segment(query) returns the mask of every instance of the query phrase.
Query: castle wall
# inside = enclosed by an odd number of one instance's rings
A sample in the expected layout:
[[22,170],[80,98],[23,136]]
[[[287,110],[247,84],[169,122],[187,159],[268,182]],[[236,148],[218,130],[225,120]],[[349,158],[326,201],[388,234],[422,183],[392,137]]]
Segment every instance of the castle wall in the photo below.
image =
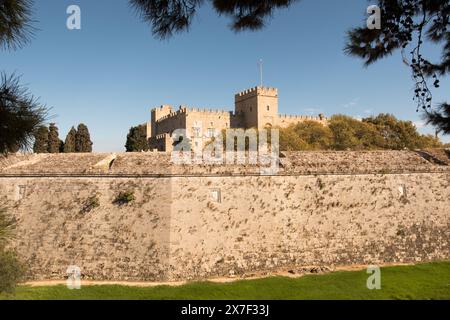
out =
[[[319,266],[431,261],[450,258],[450,175],[446,171],[433,173],[334,175],[227,176],[213,175],[143,177],[139,178],[113,177],[0,177],[0,201],[17,220],[17,236],[13,244],[28,267],[29,279],[63,279],[68,265],[78,265],[86,278],[98,280],[164,280],[201,279],[206,277],[250,274],[257,271],[268,271],[310,265]],[[130,204],[121,206],[112,203],[121,191],[134,191],[137,199]],[[92,195],[98,195],[100,206],[87,213],[82,211],[84,202]]]
[[294,125],[302,122],[309,121],[313,121],[321,123],[322,125],[326,125],[328,124],[328,120],[324,117],[314,116],[306,116],[286,115],[279,115],[277,118],[276,125],[282,128],[285,128],[291,125]]
[[[389,175],[295,176],[212,178],[175,178],[173,189],[175,201],[172,208],[171,253],[172,278],[190,278],[195,279],[214,276],[239,275],[260,271],[268,271],[301,266],[319,266],[416,262],[445,259],[450,259],[450,211],[450,191],[448,174]],[[221,203],[211,200],[211,190],[221,190]]]
[[[67,268],[71,265],[78,265],[82,270],[83,276],[88,279],[103,280],[119,279],[126,280],[164,280],[169,263],[169,244],[171,189],[171,180],[162,178],[140,180],[128,179],[75,178],[0,178],[0,201],[17,220],[16,236],[13,245],[27,268],[28,278],[36,280],[49,279],[64,279]],[[119,193],[133,190],[136,200],[131,204],[121,206],[113,203]],[[86,201],[93,196],[98,196],[100,207],[88,212],[83,211]]]
[[[220,133],[224,129],[230,128],[231,117],[231,113],[226,111],[211,110],[197,109],[189,109],[188,114],[186,125],[187,133],[190,138],[192,143],[192,148],[195,150],[200,149],[201,151],[206,143],[211,140],[212,134],[216,134]],[[195,133],[194,128],[197,128],[199,134]]]
[[169,133],[164,133],[166,134],[160,134],[155,136],[148,139],[149,147],[150,151],[156,150],[162,152],[172,152],[174,147],[173,145],[174,141]]
[[162,132],[158,132],[157,121],[159,121],[161,118],[166,117],[173,112],[172,107],[169,105],[164,105],[157,108],[152,109],[151,114],[151,126],[150,124],[151,129],[149,133],[149,131],[147,131],[147,138],[149,138],[157,135],[161,133]]
[[159,119],[156,123],[156,130],[153,135],[158,135],[168,133],[173,133],[171,132],[177,129],[187,128],[186,127],[186,111],[181,109],[176,112],[171,113]]

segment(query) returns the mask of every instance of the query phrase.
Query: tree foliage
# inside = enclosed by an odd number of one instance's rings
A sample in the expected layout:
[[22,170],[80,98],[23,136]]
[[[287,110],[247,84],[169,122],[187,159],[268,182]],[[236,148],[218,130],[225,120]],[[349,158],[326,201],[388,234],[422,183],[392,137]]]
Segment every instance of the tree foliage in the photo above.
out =
[[77,130],[75,137],[75,151],[79,153],[91,153],[92,151],[92,146],[93,144],[90,138],[90,134],[88,128],[85,124],[79,124]]
[[427,113],[425,117],[427,121],[427,124],[430,124],[438,128],[437,132],[442,132],[446,134],[450,134],[450,104],[446,103],[442,103],[437,110]]
[[30,0],[0,0],[0,49],[11,49],[13,50],[23,46],[29,39],[32,35],[34,30],[31,25],[32,21],[31,16],[31,9],[34,2]]
[[331,144],[333,136],[332,132],[328,126],[324,126],[318,122],[312,121],[306,121],[298,124],[293,127],[293,131],[306,143],[305,147],[309,150],[321,150],[326,148]]
[[[450,74],[450,32],[449,28],[450,10],[450,2],[443,0],[378,0],[378,5],[381,10],[381,29],[370,30],[366,26],[353,29],[348,33],[348,40],[345,49],[347,54],[362,58],[367,66],[381,59],[393,54],[396,50],[401,50],[404,63],[410,67],[415,83],[414,99],[417,103],[417,110],[423,109],[427,118],[443,132],[448,134],[449,118],[440,114],[440,110],[432,110],[432,94],[429,83],[430,79],[434,88],[439,88],[440,84],[438,77]],[[422,48],[425,41],[442,48],[442,54],[439,61],[432,62],[425,57]]]
[[47,126],[41,126],[35,131],[34,135],[34,139],[33,152],[36,153],[47,153],[49,149],[49,130]]
[[15,226],[15,222],[13,218],[11,216],[7,214],[5,209],[4,208],[0,208],[0,250],[4,249],[6,245],[9,240],[13,235],[14,230]]
[[68,133],[65,140],[64,147],[64,153],[72,153],[76,152],[75,144],[76,138],[76,134],[77,132],[75,128],[73,126]]
[[14,252],[6,249],[6,246],[9,241],[14,235],[15,221],[12,217],[8,215],[4,209],[0,208],[0,293],[6,292],[10,293],[14,291],[16,285],[21,278],[24,270],[22,265],[18,259]]
[[0,293],[13,293],[15,289],[18,282],[22,279],[24,272],[24,268],[14,252],[10,250],[0,250]]
[[[153,34],[161,38],[166,38],[171,36],[175,33],[188,30],[198,10],[205,2],[205,0],[129,0],[130,4],[136,11],[141,18],[143,20],[151,25]],[[298,0],[208,0],[213,6],[217,13],[232,18],[232,29],[236,31],[245,30],[249,29],[253,30],[262,28],[273,14],[276,9],[285,8],[290,6]]]
[[392,150],[415,149],[442,147],[444,146],[436,137],[429,135],[420,135],[412,122],[399,120],[392,115],[386,114],[381,114],[376,117],[365,118],[361,121],[344,115],[336,115],[331,118],[328,126],[324,126],[316,122],[311,121],[307,121],[290,126],[286,128],[280,129],[280,150],[285,151],[316,150],[374,150],[383,149]]
[[58,129],[54,123],[51,123],[49,128],[48,139],[48,152],[51,153],[59,153],[61,148],[61,141],[59,138],[59,134]]
[[30,147],[32,140],[34,131],[44,122],[47,116],[47,109],[39,103],[37,99],[30,94],[27,89],[21,86],[19,82],[20,79],[14,75],[10,76],[2,73],[0,87],[0,153],[7,153]]
[[129,132],[127,136],[127,140],[125,146],[127,152],[133,152],[148,151],[149,149],[149,145],[147,139],[147,130],[146,125],[140,125],[130,128]]

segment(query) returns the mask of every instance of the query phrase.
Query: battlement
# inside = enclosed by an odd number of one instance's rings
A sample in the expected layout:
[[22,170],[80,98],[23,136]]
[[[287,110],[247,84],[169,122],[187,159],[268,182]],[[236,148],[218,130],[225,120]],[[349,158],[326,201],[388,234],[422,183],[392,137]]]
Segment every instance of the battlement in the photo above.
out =
[[156,107],[151,109],[151,112],[159,112],[157,111],[161,112],[170,111],[172,110],[172,106],[170,105],[161,105],[163,106]]
[[301,115],[289,115],[285,114],[283,115],[279,115],[279,119],[282,120],[290,120],[309,121],[307,120],[314,121],[327,121],[328,119],[328,118],[321,114],[317,116]]
[[159,118],[156,122],[160,122],[170,118],[176,117],[182,114],[195,113],[199,113],[205,115],[221,115],[225,116],[232,115],[233,117],[234,113],[232,111],[228,111],[219,109],[212,109],[193,107],[180,106],[178,110],[177,111],[173,111],[166,115]]
[[205,114],[214,114],[218,115],[220,114],[224,115],[228,115],[233,112],[232,111],[228,111],[221,109],[210,109],[206,108],[190,107],[192,108],[187,108],[187,112],[193,112]]
[[[147,134],[148,138],[155,138],[158,134],[174,132],[173,130],[182,128],[197,134],[199,123],[208,123],[206,130],[214,129],[221,130],[228,128],[263,128],[268,126],[285,128],[292,124],[307,121],[315,121],[323,125],[328,125],[328,119],[323,115],[312,116],[298,115],[280,115],[278,112],[279,108],[278,104],[278,89],[274,87],[256,86],[240,92],[235,95],[235,100],[234,111],[229,110],[228,108],[218,109],[181,105],[177,108],[167,105],[152,109],[152,119],[147,128]],[[170,149],[171,146],[166,143],[166,145],[154,145],[161,151]],[[163,137],[159,137],[151,141],[164,141]],[[195,141],[196,145],[200,147],[203,141]]]
[[180,106],[180,108],[176,111],[172,111],[166,115],[161,117],[156,120],[156,122],[160,122],[166,119],[167,119],[171,118],[176,117],[182,114],[186,114],[188,110],[187,108]]
[[257,86],[238,93],[235,95],[235,99],[237,102],[245,99],[259,95],[268,96],[272,96],[277,97],[278,95],[278,90],[277,88],[269,87],[265,87]]
[[159,134],[155,136],[155,139],[158,140],[166,139],[168,136],[170,139],[170,134],[168,133],[162,133],[164,134]]

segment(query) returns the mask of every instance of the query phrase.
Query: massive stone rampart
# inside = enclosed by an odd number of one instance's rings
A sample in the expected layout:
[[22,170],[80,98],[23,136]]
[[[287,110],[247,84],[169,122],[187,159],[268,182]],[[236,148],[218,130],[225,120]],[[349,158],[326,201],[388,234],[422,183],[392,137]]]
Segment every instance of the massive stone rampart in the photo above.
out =
[[[170,164],[170,155],[155,153],[129,154],[57,155],[18,156],[0,161],[0,202],[17,219],[17,234],[12,244],[28,267],[28,277],[35,280],[64,279],[68,265],[78,265],[86,278],[98,280],[145,280],[150,281],[196,279],[298,268],[302,266],[321,266],[450,260],[450,172],[445,152],[429,150],[426,154],[415,152],[308,152],[283,154],[279,175],[262,176],[255,166],[216,167],[198,166],[175,166]],[[116,202],[119,193],[133,191],[135,199],[126,205]],[[98,200],[98,205],[86,210],[93,196]]]

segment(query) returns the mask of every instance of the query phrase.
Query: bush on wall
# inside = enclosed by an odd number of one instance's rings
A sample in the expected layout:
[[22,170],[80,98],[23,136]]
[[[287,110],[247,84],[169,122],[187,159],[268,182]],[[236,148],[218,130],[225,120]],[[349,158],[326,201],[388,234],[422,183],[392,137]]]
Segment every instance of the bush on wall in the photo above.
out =
[[81,212],[84,213],[88,213],[97,208],[100,206],[100,201],[97,195],[95,195],[90,197],[84,202],[83,207]]
[[134,192],[132,191],[127,191],[125,192],[120,192],[119,194],[114,201],[114,204],[121,205],[129,204],[130,203],[135,200]]

